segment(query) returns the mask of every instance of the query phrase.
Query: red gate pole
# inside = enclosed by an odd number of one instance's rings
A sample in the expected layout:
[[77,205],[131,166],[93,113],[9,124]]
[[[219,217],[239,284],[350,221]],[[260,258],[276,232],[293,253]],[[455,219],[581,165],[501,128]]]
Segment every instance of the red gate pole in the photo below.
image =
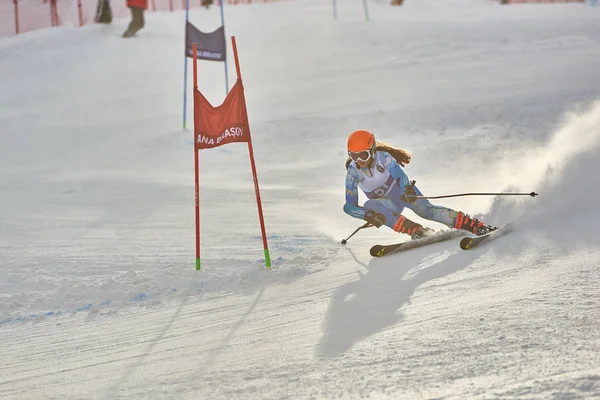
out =
[[[196,135],[194,129],[194,153],[195,175],[195,209],[196,231],[196,270],[200,270],[201,266],[200,259],[200,210],[199,187],[199,162],[198,151],[196,148]],[[193,66],[194,102],[194,117],[196,114],[196,100],[198,88],[197,75],[197,47],[196,43],[193,43]]]
[[[251,165],[254,182],[256,196],[261,229],[264,249],[265,261],[265,265],[269,270],[271,266],[269,251],[267,241],[266,232],[263,215],[259,188],[255,163],[254,159],[250,128],[245,99],[245,95],[242,96],[244,119],[245,124],[248,129],[248,146]],[[240,70],[235,36],[232,36],[232,43],[235,60],[237,76],[242,84],[242,90],[243,86]]]

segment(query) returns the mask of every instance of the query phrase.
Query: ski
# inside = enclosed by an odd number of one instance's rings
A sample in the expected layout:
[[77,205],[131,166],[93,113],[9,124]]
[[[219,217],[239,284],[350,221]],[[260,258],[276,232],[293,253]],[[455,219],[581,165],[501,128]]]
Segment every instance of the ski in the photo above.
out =
[[502,234],[507,233],[510,229],[510,222],[501,227],[494,230],[484,235],[474,237],[470,237],[464,238],[460,241],[460,248],[464,250],[469,250],[474,248],[478,246],[492,238],[495,238],[502,235]]
[[423,246],[448,240],[458,237],[463,237],[467,231],[451,230],[444,231],[438,232],[421,239],[410,240],[398,243],[386,245],[375,245],[371,247],[370,252],[371,256],[376,257],[380,257]]

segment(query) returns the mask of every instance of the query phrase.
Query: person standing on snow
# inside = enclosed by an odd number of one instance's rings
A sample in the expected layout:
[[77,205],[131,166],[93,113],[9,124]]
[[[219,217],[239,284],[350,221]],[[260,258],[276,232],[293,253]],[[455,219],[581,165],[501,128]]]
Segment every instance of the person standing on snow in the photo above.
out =
[[95,18],[95,22],[97,23],[110,24],[112,21],[112,12],[110,4],[110,0],[98,0],[96,13]]
[[144,13],[148,6],[148,0],[127,0],[127,7],[129,7],[131,11],[132,18],[127,30],[123,33],[122,37],[127,38],[134,36],[139,30],[143,28],[145,24],[144,19]]
[[[415,181],[411,182],[402,168],[412,160],[409,152],[376,142],[373,134],[366,130],[357,130],[350,135],[348,141],[348,152],[349,158],[346,163],[345,204],[343,208],[344,212],[353,217],[367,221],[378,228],[385,225],[397,232],[408,234],[415,240],[431,234],[432,230],[410,220],[401,214],[405,207],[410,209],[423,218],[441,223],[451,228],[466,230],[479,236],[488,233],[494,228],[460,211],[432,204],[426,199],[416,199],[423,195],[415,185]],[[358,187],[362,190],[368,199],[361,208],[358,204]]]

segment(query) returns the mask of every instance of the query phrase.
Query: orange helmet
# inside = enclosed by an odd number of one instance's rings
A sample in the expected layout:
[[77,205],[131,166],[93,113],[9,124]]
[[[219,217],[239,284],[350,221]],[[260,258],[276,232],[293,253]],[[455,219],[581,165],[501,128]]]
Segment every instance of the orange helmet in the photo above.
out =
[[366,150],[370,150],[374,147],[375,143],[375,139],[374,135],[370,132],[366,130],[361,129],[355,131],[349,136],[348,141],[348,152],[358,152]]

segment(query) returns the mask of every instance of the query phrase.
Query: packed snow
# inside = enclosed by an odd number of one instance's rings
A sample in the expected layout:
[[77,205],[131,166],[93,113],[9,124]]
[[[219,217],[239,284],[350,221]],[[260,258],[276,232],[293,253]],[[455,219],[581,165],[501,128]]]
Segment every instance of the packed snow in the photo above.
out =
[[[600,396],[600,65],[600,8],[583,4],[501,5],[493,1],[407,1],[399,8],[382,1],[368,2],[368,22],[361,1],[339,2],[334,20],[331,1],[292,0],[280,2],[225,7],[226,35],[236,37],[247,104],[272,266],[266,269],[247,144],[236,143],[200,152],[201,271],[195,271],[194,181],[191,59],[187,84],[187,130],[182,129],[185,12],[149,13],[137,38],[121,39],[127,18],[107,26],[61,27],[0,39],[0,398],[5,399],[333,399],[394,399],[591,398]],[[540,196],[476,196],[434,200],[497,225],[512,221],[512,231],[474,251],[461,251],[455,239],[375,260],[369,254],[370,245],[407,239],[386,228],[362,230],[343,246],[340,242],[362,223],[343,213],[347,135],[358,127],[373,131],[378,139],[414,153],[406,172],[430,196],[468,192],[537,192]],[[225,98],[224,64],[199,60],[199,88],[215,106]],[[190,10],[190,22],[209,33],[222,24],[218,7]],[[435,229],[446,228],[406,211],[408,217]],[[235,67],[229,46],[229,88],[235,82]]]

